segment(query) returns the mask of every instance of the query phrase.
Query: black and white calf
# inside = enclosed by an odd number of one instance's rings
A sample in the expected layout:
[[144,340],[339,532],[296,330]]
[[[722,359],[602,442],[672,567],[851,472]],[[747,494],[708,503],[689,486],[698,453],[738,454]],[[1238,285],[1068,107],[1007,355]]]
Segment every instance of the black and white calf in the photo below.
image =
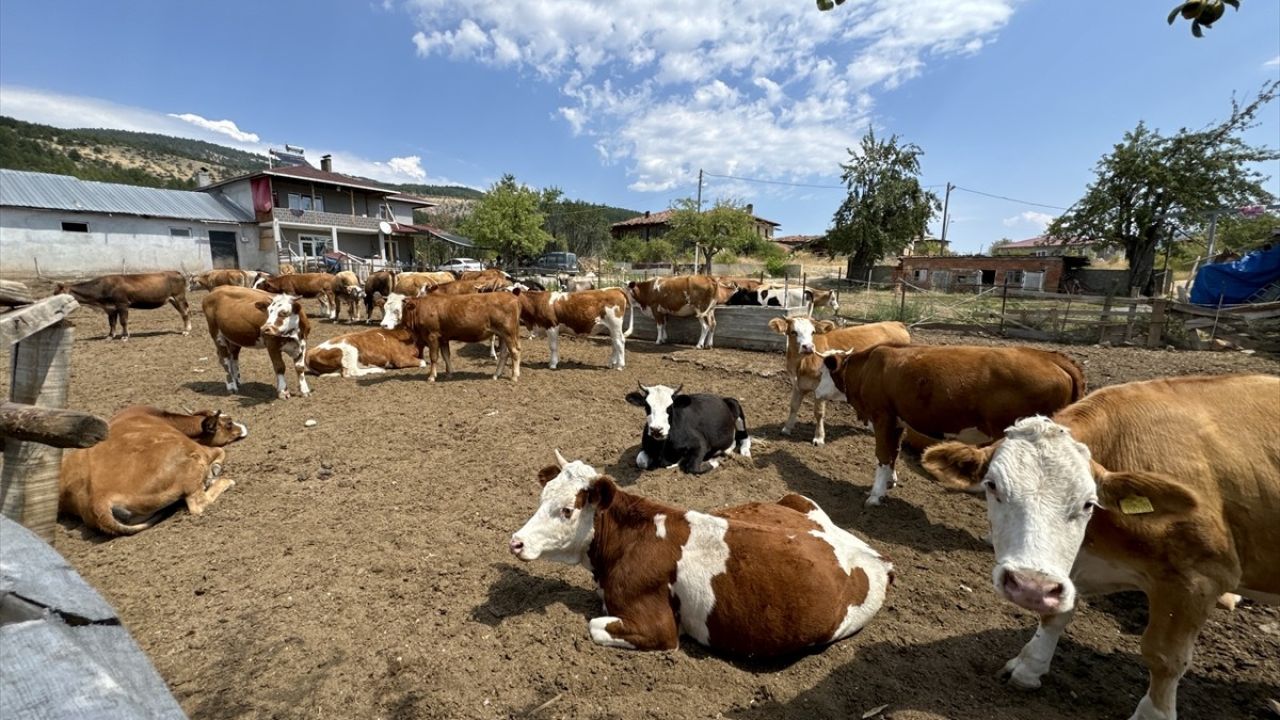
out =
[[750,458],[751,440],[747,432],[744,414],[740,404],[736,399],[707,394],[680,395],[681,386],[674,389],[664,385],[640,386],[640,390],[627,394],[626,402],[646,409],[647,417],[642,436],[642,448],[636,459],[637,466],[643,470],[678,466],[686,473],[701,474],[719,466],[719,457],[736,452]]

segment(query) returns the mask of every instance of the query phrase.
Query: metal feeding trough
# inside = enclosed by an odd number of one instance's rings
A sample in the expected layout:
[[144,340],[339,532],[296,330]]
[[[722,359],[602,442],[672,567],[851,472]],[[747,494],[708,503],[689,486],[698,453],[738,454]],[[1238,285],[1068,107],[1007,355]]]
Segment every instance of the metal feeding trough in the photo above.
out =
[[[771,330],[768,325],[771,319],[808,315],[808,307],[728,306],[718,306],[715,311],[716,324],[713,347],[775,352],[784,352],[786,347],[786,337]],[[667,338],[670,343],[685,345],[696,345],[701,333],[701,327],[697,317],[670,317],[667,322]],[[648,341],[655,341],[657,329],[653,319],[638,310],[635,316],[635,327],[632,337]]]

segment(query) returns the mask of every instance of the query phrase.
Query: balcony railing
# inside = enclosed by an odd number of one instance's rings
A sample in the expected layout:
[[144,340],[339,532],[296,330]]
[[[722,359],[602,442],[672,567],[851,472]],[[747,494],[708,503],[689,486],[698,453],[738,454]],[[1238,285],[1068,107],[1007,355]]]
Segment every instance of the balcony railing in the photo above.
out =
[[333,226],[377,231],[381,220],[377,217],[353,216],[349,214],[324,212],[282,208],[275,208],[272,214],[275,219],[281,222],[311,225],[329,227]]

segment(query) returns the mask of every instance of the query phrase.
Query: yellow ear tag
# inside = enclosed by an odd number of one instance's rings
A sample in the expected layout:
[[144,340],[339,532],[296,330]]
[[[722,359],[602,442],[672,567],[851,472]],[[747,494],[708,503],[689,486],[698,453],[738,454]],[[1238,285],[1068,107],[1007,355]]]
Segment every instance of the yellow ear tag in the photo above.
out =
[[1149,513],[1154,512],[1154,508],[1151,502],[1148,498],[1141,496],[1128,496],[1120,501],[1120,505],[1121,511],[1125,514],[1132,515]]

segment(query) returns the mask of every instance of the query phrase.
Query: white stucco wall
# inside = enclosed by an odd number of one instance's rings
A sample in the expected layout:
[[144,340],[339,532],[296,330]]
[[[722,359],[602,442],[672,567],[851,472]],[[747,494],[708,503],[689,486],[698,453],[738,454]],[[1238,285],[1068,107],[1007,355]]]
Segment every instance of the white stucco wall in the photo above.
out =
[[[212,258],[209,243],[209,230],[235,231],[241,240],[237,245],[240,267],[255,268],[269,261],[274,266],[274,251],[263,253],[258,250],[258,228],[251,223],[238,225],[170,219],[5,207],[0,209],[0,275],[50,274],[75,275],[114,272],[133,272],[174,269],[195,272],[212,268]],[[62,231],[63,221],[88,223],[89,233]],[[170,228],[189,228],[191,237],[172,237]]]

